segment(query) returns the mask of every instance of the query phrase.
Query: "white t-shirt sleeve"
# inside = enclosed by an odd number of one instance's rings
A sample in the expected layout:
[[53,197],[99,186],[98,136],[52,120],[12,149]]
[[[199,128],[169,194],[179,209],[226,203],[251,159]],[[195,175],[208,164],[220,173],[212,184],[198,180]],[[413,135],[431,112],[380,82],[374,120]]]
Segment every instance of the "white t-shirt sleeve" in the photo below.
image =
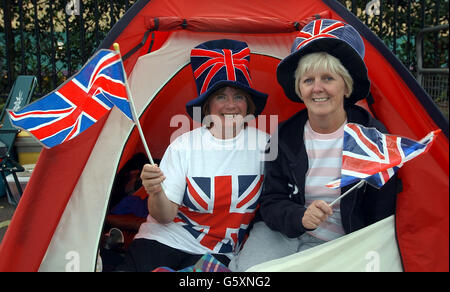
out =
[[164,174],[166,178],[163,183],[163,187],[165,192],[168,199],[177,204],[181,205],[183,198],[185,190],[186,184],[186,172],[187,152],[183,150],[183,145],[181,137],[180,137],[173,142],[173,143],[169,145],[162,159],[160,164],[160,168]]

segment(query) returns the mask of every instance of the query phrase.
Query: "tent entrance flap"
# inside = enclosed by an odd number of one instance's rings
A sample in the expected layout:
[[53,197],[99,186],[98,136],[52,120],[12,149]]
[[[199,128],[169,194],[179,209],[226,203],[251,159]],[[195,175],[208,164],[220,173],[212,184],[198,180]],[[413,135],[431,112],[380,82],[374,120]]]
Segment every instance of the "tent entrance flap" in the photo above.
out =
[[[170,32],[180,30],[186,30],[196,32],[236,33],[251,34],[266,34],[291,33],[299,30],[305,25],[314,19],[323,18],[330,18],[331,14],[330,10],[325,10],[318,13],[302,19],[298,21],[294,21],[272,17],[238,17],[234,18],[226,17],[195,17],[185,18],[173,16],[164,16],[158,17],[144,16],[144,23],[146,30],[141,41],[133,48],[123,55],[123,60],[127,59],[145,45],[151,32],[159,31]],[[154,33],[152,33],[152,39],[147,54],[151,51],[154,38]]]
[[236,18],[214,17],[198,17],[184,18],[171,16],[167,17],[145,17],[144,22],[148,30],[168,31],[181,30],[186,30],[198,32],[212,32],[235,33],[247,33],[245,34],[260,33],[268,34],[275,33],[288,33],[300,30],[305,25],[313,19],[322,18],[330,18],[331,12],[326,10],[306,18],[302,19],[297,22],[273,17],[242,17]]

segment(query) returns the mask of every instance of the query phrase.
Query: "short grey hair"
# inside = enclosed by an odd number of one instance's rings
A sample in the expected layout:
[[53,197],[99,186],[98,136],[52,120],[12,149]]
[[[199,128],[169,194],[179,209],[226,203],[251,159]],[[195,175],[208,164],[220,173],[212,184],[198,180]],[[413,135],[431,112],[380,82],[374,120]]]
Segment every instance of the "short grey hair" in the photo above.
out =
[[306,72],[311,71],[315,72],[319,71],[323,71],[330,72],[335,74],[339,74],[343,79],[346,86],[348,90],[348,94],[346,97],[350,96],[353,90],[353,80],[348,71],[342,64],[339,59],[325,52],[318,52],[305,55],[300,59],[295,73],[295,91],[297,95],[301,98],[298,84],[300,79]]

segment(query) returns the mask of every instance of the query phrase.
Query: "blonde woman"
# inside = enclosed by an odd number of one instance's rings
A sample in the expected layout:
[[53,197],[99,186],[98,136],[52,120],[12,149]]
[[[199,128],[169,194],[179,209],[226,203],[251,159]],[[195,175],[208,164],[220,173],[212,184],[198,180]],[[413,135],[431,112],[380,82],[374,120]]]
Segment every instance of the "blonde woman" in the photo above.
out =
[[263,221],[256,222],[241,253],[231,261],[229,268],[235,271],[244,271],[257,264],[293,254],[335,239],[369,225],[394,213],[397,188],[397,182],[395,178],[386,183],[382,189],[376,189],[370,186],[355,190],[332,208],[328,204],[352,186],[334,190],[326,188],[325,184],[339,177],[341,172],[344,126],[348,121],[385,131],[385,127],[365,110],[353,103],[368,96],[370,85],[364,60],[364,45],[362,39],[353,27],[336,20],[323,19],[314,21],[306,25],[295,40],[291,54],[281,61],[277,69],[277,78],[287,97],[296,102],[303,102],[307,108],[296,114],[278,128],[278,140],[272,140],[269,145],[278,144],[278,155],[276,159],[265,163],[265,180],[260,203],[260,211]]

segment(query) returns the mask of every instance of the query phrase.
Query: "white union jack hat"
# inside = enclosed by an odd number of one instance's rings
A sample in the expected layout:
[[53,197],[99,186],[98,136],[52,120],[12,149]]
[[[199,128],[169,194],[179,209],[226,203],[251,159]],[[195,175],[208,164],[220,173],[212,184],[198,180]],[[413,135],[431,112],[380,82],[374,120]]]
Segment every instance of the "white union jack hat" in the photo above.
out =
[[365,52],[364,42],[358,32],[351,26],[340,21],[328,19],[319,19],[311,22],[304,26],[297,36],[291,49],[291,54],[282,60],[277,68],[277,80],[282,87],[287,97],[295,102],[302,102],[295,90],[295,72],[300,59],[307,54],[318,52],[325,52],[339,59],[343,65],[349,72],[354,82],[354,86],[352,94],[345,100],[346,104],[353,104],[359,100],[366,98],[370,89],[370,82],[367,73],[367,68],[363,60]]

